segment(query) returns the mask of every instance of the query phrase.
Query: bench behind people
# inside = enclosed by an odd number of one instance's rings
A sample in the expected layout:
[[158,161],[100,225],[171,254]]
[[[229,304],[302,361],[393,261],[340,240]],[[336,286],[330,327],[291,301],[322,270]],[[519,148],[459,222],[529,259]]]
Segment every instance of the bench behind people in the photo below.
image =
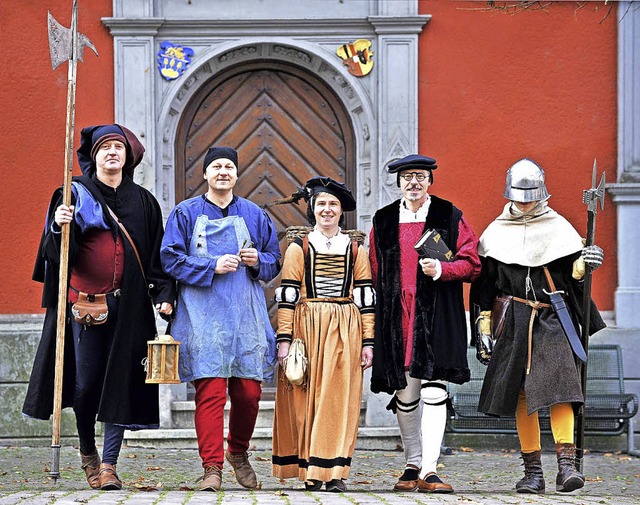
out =
[[[627,444],[629,452],[634,452],[633,419],[638,410],[638,398],[636,394],[625,393],[621,348],[617,345],[590,345],[588,354],[587,393],[585,412],[585,434],[590,435],[620,435],[627,432]],[[484,375],[487,367],[479,363],[475,356],[475,348],[469,348],[468,357],[471,374],[471,382],[461,385],[449,384],[449,392],[454,412],[448,421],[448,431],[455,433],[516,434],[515,418],[498,418],[484,415],[477,410]],[[549,410],[546,408],[539,411],[540,426],[543,433],[551,433],[550,426]]]

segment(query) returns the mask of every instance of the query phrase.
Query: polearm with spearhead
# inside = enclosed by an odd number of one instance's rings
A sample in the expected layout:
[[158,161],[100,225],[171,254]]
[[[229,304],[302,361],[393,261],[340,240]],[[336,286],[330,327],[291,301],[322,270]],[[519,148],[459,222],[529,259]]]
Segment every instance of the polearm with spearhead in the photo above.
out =
[[[48,17],[48,30],[51,61],[53,71],[65,61],[69,61],[67,89],[66,127],[64,180],[63,187],[63,205],[70,206],[71,202],[71,186],[73,163],[73,147],[75,108],[76,78],[77,62],[82,60],[84,46],[91,48],[97,56],[96,49],[87,37],[78,33],[77,7],[77,0],[73,1],[71,28],[66,28],[59,24],[49,12]],[[62,397],[65,331],[65,325],[67,302],[68,261],[69,253],[70,224],[62,224],[61,229],[61,237],[56,342],[54,392],[52,430],[52,462],[49,475],[56,481],[59,476],[60,444],[60,428]]]
[[[583,191],[583,201],[587,206],[588,219],[585,247],[594,245],[597,208],[599,201],[602,211],[604,208],[605,180],[605,173],[603,172],[600,182],[596,188],[597,173],[596,168],[596,160],[594,159],[591,188]],[[580,408],[576,420],[576,469],[582,473],[583,464],[584,448],[585,414],[587,374],[587,362],[580,362],[582,387],[584,402]],[[592,267],[587,263],[585,267],[583,290],[582,325],[581,340],[587,356],[590,331],[592,276]]]

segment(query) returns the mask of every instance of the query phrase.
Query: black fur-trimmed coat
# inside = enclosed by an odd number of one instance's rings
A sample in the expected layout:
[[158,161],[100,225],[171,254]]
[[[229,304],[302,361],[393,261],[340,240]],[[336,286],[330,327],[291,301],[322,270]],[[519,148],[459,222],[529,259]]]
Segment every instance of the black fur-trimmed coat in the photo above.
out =
[[[409,372],[411,377],[427,380],[444,380],[459,384],[467,382],[470,378],[467,357],[467,334],[463,296],[462,281],[435,281],[422,274],[420,265],[415,263],[418,270],[416,292],[416,310],[414,328],[414,342]],[[375,243],[369,245],[375,252],[378,268],[378,275],[375,281],[377,294],[374,357],[371,384],[373,393],[384,392],[391,394],[395,391],[406,387],[402,325],[399,226],[400,199],[377,211],[373,219]],[[458,227],[463,213],[450,202],[431,195],[431,202],[424,229],[435,228],[451,250],[455,253],[458,239]]]

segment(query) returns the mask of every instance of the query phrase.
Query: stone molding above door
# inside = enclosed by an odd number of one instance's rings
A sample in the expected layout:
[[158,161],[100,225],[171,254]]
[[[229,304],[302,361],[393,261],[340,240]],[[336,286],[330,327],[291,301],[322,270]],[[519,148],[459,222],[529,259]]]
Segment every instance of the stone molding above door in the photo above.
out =
[[[417,97],[418,75],[418,35],[431,16],[417,14],[417,0],[386,0],[362,2],[352,15],[338,18],[326,6],[328,2],[309,1],[310,10],[305,17],[284,19],[277,14],[291,2],[275,0],[269,4],[274,19],[252,19],[251,8],[235,14],[244,18],[212,19],[213,9],[201,7],[197,16],[192,8],[187,18],[174,8],[172,0],[114,0],[114,17],[102,19],[114,38],[115,121],[127,126],[139,135],[147,150],[146,157],[136,175],[136,180],[156,195],[166,218],[174,203],[174,143],[180,116],[192,96],[208,79],[232,66],[263,59],[269,59],[304,67],[327,84],[341,100],[349,114],[355,134],[358,213],[358,226],[368,231],[372,216],[376,209],[398,197],[397,188],[388,182],[383,170],[388,163],[408,153],[417,151],[418,109]],[[191,47],[196,53],[190,66],[180,79],[166,82],[157,71],[156,55],[160,42],[166,40]],[[375,65],[373,71],[365,77],[357,78],[348,73],[334,51],[338,45],[359,38],[372,40]]]

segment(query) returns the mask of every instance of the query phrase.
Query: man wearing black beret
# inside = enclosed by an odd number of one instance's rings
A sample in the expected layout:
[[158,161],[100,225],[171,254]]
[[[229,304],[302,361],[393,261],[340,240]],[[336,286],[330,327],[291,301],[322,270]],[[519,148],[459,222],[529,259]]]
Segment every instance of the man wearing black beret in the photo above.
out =
[[[437,462],[446,424],[447,381],[459,384],[469,381],[470,375],[466,356],[467,338],[462,283],[474,281],[481,271],[477,249],[478,239],[458,208],[450,202],[429,194],[428,190],[433,182],[433,172],[437,167],[435,158],[412,154],[388,165],[388,172],[396,175],[403,197],[375,212],[370,238],[370,256],[373,280],[377,293],[374,352],[371,389],[374,393],[383,392],[395,395],[388,407],[397,414],[407,466],[393,490],[444,493],[454,492],[452,487],[437,476]],[[420,256],[413,246],[427,230],[436,230],[452,254],[449,262]]]

